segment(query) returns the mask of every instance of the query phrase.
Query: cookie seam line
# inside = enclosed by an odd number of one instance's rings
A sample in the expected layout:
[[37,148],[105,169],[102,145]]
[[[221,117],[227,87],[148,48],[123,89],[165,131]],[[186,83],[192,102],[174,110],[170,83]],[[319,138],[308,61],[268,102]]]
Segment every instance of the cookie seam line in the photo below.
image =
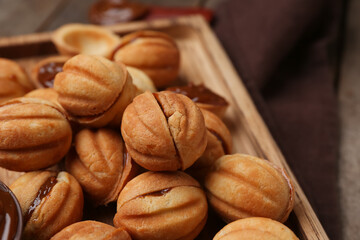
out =
[[180,165],[180,169],[177,170],[183,170],[184,166],[184,162],[177,147],[174,137],[171,130],[169,126],[169,119],[173,114],[169,117],[167,117],[165,113],[162,105],[156,97],[156,96],[154,93],[153,95],[161,110],[164,115],[165,118],[167,122],[167,126],[172,139],[173,144],[176,152],[176,156],[178,157]]
[[138,198],[145,197],[147,195],[151,196],[151,194],[162,191],[166,189],[170,189],[169,191],[164,194],[164,195],[169,193],[172,189],[179,187],[192,187],[197,188],[201,190],[204,190],[200,187],[202,186],[186,185],[174,185],[176,186],[168,187],[154,191],[149,192],[141,194],[142,195],[138,195],[128,200],[121,204],[122,205],[117,207],[122,207],[129,202],[133,200]]

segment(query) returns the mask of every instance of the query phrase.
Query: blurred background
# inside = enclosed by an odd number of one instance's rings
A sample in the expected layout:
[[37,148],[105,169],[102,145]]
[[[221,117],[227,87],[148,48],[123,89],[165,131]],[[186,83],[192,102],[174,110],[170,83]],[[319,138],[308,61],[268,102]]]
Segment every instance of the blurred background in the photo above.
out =
[[[0,24],[1,22],[0,36],[10,36],[38,32],[53,30],[66,23],[74,22],[83,23],[90,23],[89,14],[89,10],[92,4],[98,1],[96,0],[53,0],[49,1],[43,0],[0,0]],[[225,0],[140,0],[131,2],[141,3],[154,9],[155,8],[156,15],[162,15],[168,11],[173,11],[173,8],[197,8],[202,7],[210,9],[214,9]],[[159,7],[162,9],[159,14]],[[114,2],[124,2],[115,0]]]
[[[338,45],[337,60],[337,71],[334,75],[335,95],[338,103],[335,107],[338,111],[340,131],[337,155],[336,172],[337,170],[336,187],[339,192],[340,214],[343,239],[352,240],[360,239],[359,231],[360,227],[360,156],[359,152],[360,146],[360,30],[359,14],[360,10],[360,1],[350,0],[346,2],[341,1],[342,10],[336,24],[339,35],[337,41]],[[0,0],[0,37],[6,37],[54,30],[63,24],[72,22],[89,23],[94,20],[89,17],[90,8],[97,0]],[[140,19],[151,19],[163,17],[170,17],[200,13],[209,21],[212,26],[217,26],[217,22],[222,20],[217,14],[218,9],[221,9],[228,0],[137,0],[136,2],[147,8],[135,13],[124,12],[126,16],[120,21],[128,21]],[[282,4],[286,1],[274,1]],[[125,2],[117,0],[113,2]],[[329,7],[326,3],[323,7]],[[231,23],[236,26],[236,22]]]

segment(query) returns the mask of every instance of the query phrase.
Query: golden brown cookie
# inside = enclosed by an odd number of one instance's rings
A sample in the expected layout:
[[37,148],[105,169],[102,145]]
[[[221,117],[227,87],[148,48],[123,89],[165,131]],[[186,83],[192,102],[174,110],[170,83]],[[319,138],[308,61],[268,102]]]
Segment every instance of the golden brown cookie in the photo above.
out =
[[201,157],[189,168],[189,173],[195,177],[202,183],[207,171],[211,168],[213,164],[217,159],[226,154],[231,154],[232,150],[232,137],[229,130],[224,123],[218,116],[207,110],[201,109],[201,111],[203,114],[207,131],[207,145],[205,150]]
[[139,94],[146,92],[144,91],[156,92],[157,90],[154,84],[150,78],[141,70],[136,68],[127,66],[127,69],[130,74],[132,77],[133,83],[137,89],[137,94],[135,95],[141,95]]
[[120,38],[116,35],[110,31],[104,28],[98,26],[87,24],[67,24],[62,26],[55,31],[52,36],[52,40],[60,54],[64,55],[73,56],[79,54],[93,55],[102,56],[108,58],[110,57],[112,52],[116,46],[120,44]]
[[53,86],[54,80],[57,73],[62,71],[63,66],[65,63],[70,57],[68,56],[53,56],[44,59],[38,62],[33,68],[31,72],[31,76],[34,83],[37,88],[52,88]]
[[127,152],[120,134],[113,130],[101,128],[96,130],[84,129],[76,134],[74,142],[74,148],[68,155],[66,159],[66,170],[76,178],[87,194],[91,198],[95,205],[102,205],[116,200],[124,185],[137,174],[138,167],[132,161],[130,156]]
[[25,94],[30,91],[34,88],[27,76],[24,70],[15,62],[4,58],[0,58],[0,103],[4,102],[10,99],[23,96]]
[[48,101],[34,98],[27,98],[23,97],[8,101],[0,105],[0,166],[15,171],[28,171],[37,170],[48,167],[60,161],[68,151],[70,147],[72,136],[72,131],[70,125],[63,112],[54,104]]
[[117,212],[114,218],[114,225],[117,227],[124,227],[134,239],[145,239],[149,240],[164,239],[179,239],[188,240],[193,239],[198,235],[205,224],[207,217],[207,204],[205,195],[198,182],[183,172],[178,171],[176,172],[147,172],[140,175],[130,181],[124,188],[119,197],[117,204]]
[[294,188],[290,179],[283,170],[268,161],[252,156],[242,154],[224,155],[215,162],[213,168],[206,176],[205,183],[208,199],[210,204],[223,219],[228,222],[249,217],[267,217],[282,222],[286,221],[294,205]]
[[66,113],[65,111],[58,101],[58,93],[52,88],[40,88],[31,91],[24,95],[24,97],[31,98],[36,98],[46,100],[51,102],[55,104],[65,113]]
[[48,239],[65,227],[73,223],[81,220],[83,208],[83,194],[80,186],[74,177],[65,172],[36,171],[24,174],[13,183],[10,187],[18,199],[21,206],[24,220],[24,229],[22,239],[34,239],[43,240]]
[[206,136],[206,130],[203,116],[199,108],[188,98],[182,95],[165,91],[156,93],[146,92],[136,97],[132,103],[125,110],[121,126],[122,135],[128,150],[132,158],[140,165],[148,170],[157,171],[174,171],[180,169],[184,170],[189,167],[201,156],[205,149],[207,141]]
[[178,75],[180,62],[180,52],[174,40],[168,35],[162,32],[150,31],[139,31],[127,35],[123,37],[121,43],[113,53],[112,59],[116,61],[121,61],[126,65],[140,69],[146,73],[154,83],[156,87],[163,87],[168,85],[176,79]]
[[202,84],[198,85],[191,83],[187,84],[189,85],[183,86],[179,86],[167,88],[166,90],[181,94],[188,96],[192,100],[202,109],[207,110],[217,115],[218,117],[223,118],[227,109],[229,105],[227,101],[222,97],[212,91],[208,88]]
[[83,222],[78,222],[71,225],[65,228],[52,237],[51,240],[109,240],[131,240],[130,235],[122,228],[115,228],[112,226],[100,222],[92,221],[81,221]]
[[72,120],[86,126],[97,127],[101,127],[110,123],[119,127],[121,120],[122,114],[127,105],[131,102],[135,94],[135,89],[132,83],[131,77],[127,71],[125,66],[117,64],[105,58],[97,56],[77,55],[66,62],[63,68],[63,72],[57,73],[54,84],[54,89],[58,92],[59,96],[58,101],[67,112]]
[[237,239],[246,240],[299,240],[296,236],[288,227],[281,223],[268,218],[254,217],[250,217],[252,218],[241,219],[228,224],[217,233],[213,239],[214,240],[239,240]]

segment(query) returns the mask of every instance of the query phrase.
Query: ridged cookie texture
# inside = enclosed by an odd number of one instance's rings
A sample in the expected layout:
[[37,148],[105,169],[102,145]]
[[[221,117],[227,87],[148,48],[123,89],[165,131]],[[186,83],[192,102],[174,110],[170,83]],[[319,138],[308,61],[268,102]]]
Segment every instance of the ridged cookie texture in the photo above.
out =
[[208,199],[210,204],[223,219],[228,222],[249,217],[267,217],[282,222],[286,221],[294,205],[294,188],[289,178],[284,171],[268,161],[252,156],[240,154],[235,154],[231,155],[226,155],[218,159],[214,164],[213,168],[206,176],[205,183]]
[[110,240],[131,240],[130,235],[122,228],[116,228],[107,224],[95,221],[82,221],[73,224],[65,228],[50,239],[53,240]]
[[150,31],[139,31],[124,36],[118,48],[114,52],[112,58],[116,61],[121,61],[126,65],[140,69],[146,73],[153,81],[156,87],[163,87],[168,85],[176,79],[178,75],[180,62],[180,53],[175,41],[168,35],[162,32]]
[[299,240],[293,232],[286,226],[279,222],[267,218],[256,217],[241,219],[233,222],[227,225],[218,232],[212,240],[239,240],[237,239],[246,240]]
[[140,239],[155,240],[159,239],[167,240],[178,239],[187,240],[194,239],[200,232],[205,224],[207,217],[207,206],[206,197],[204,192],[197,181],[183,172],[178,171],[176,172],[147,172],[137,176],[126,185],[120,194],[117,203],[117,212],[114,218],[114,225],[117,227],[124,227],[134,239]]
[[28,93],[24,95],[24,97],[31,98],[36,98],[46,100],[51,102],[57,105],[61,111],[62,110],[66,115],[66,112],[60,104],[57,99],[58,99],[58,93],[52,88],[39,88],[34,90],[33,90]]
[[202,114],[203,114],[207,131],[207,145],[205,150],[201,157],[189,168],[189,173],[201,182],[203,182],[206,172],[210,170],[215,161],[222,156],[226,154],[230,154],[232,151],[232,137],[229,130],[225,124],[218,116],[211,112],[203,109],[201,109]]
[[72,137],[72,131],[70,125],[63,112],[54,104],[48,101],[32,98],[17,98],[6,102],[0,105],[0,166],[15,171],[28,171],[37,170],[48,167],[58,162],[63,158],[70,148]]
[[63,68],[63,72],[58,73],[55,78],[54,89],[59,93],[58,101],[67,112],[72,120],[84,125],[94,127],[101,127],[111,123],[115,125],[120,125],[122,114],[127,105],[131,102],[135,94],[135,89],[132,83],[131,76],[127,71],[125,66],[111,61],[99,56],[77,55],[66,62]]
[[23,69],[15,62],[11,60],[3,58],[0,58],[0,87],[1,85],[0,92],[0,103],[2,103],[13,98],[20,97],[30,91],[34,88],[28,77]]
[[190,99],[185,96],[166,91],[155,93],[146,92],[136,97],[132,103],[126,109],[122,120],[121,129],[122,135],[128,150],[132,158],[140,165],[148,170],[157,171],[170,171],[183,170],[189,167],[201,156],[205,149],[207,141],[206,136],[206,130],[203,116],[200,110]]
[[102,128],[96,130],[84,129],[77,133],[74,140],[74,147],[67,156],[65,164],[66,170],[74,176],[83,188],[85,193],[90,197],[95,205],[102,205],[117,200],[119,194],[125,184],[137,174],[138,166],[132,162],[130,155],[126,151],[123,141],[119,133],[113,130]]
[[44,240],[48,239],[65,227],[71,224],[81,220],[83,209],[83,195],[81,187],[73,176],[65,172],[58,173],[49,171],[36,171],[24,174],[13,183],[10,187],[18,199],[21,206],[24,220],[24,229],[22,239],[33,239]]

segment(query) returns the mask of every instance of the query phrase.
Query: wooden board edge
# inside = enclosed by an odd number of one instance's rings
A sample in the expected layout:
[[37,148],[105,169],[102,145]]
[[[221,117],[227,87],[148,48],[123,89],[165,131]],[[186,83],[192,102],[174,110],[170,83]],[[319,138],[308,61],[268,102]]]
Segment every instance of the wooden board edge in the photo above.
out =
[[[250,96],[240,77],[237,73],[230,60],[218,39],[210,28],[206,21],[200,16],[193,16],[184,20],[179,18],[179,22],[185,22],[199,29],[202,33],[204,38],[203,42],[213,51],[209,51],[214,60],[221,70],[229,91],[231,92],[236,102],[241,109],[247,109],[247,111],[243,113],[244,117],[251,126],[250,128],[259,145],[263,150],[262,152],[266,153],[268,159],[278,165],[282,165],[293,181],[296,190],[295,199],[294,211],[301,226],[302,234],[305,239],[329,239],[326,233],[293,173],[263,120],[252,101]],[[244,96],[248,101],[244,103],[244,97],[239,98],[240,95]],[[257,119],[256,123],[253,119]]]
[[10,37],[1,37],[0,40],[0,48],[29,44],[34,43],[50,41],[52,32],[46,32],[44,33],[39,33],[33,34],[21,35]]
[[[139,30],[146,29],[152,29],[167,28],[176,25],[180,23],[184,24],[191,23],[186,19],[190,18],[191,20],[192,16],[188,17],[181,17],[166,19],[158,19],[147,21],[136,21],[128,23],[123,23],[107,26],[100,26],[110,30],[118,34],[122,34]],[[51,41],[51,36],[53,32],[48,32],[30,34],[8,37],[0,37],[0,48],[27,44],[31,44]]]

